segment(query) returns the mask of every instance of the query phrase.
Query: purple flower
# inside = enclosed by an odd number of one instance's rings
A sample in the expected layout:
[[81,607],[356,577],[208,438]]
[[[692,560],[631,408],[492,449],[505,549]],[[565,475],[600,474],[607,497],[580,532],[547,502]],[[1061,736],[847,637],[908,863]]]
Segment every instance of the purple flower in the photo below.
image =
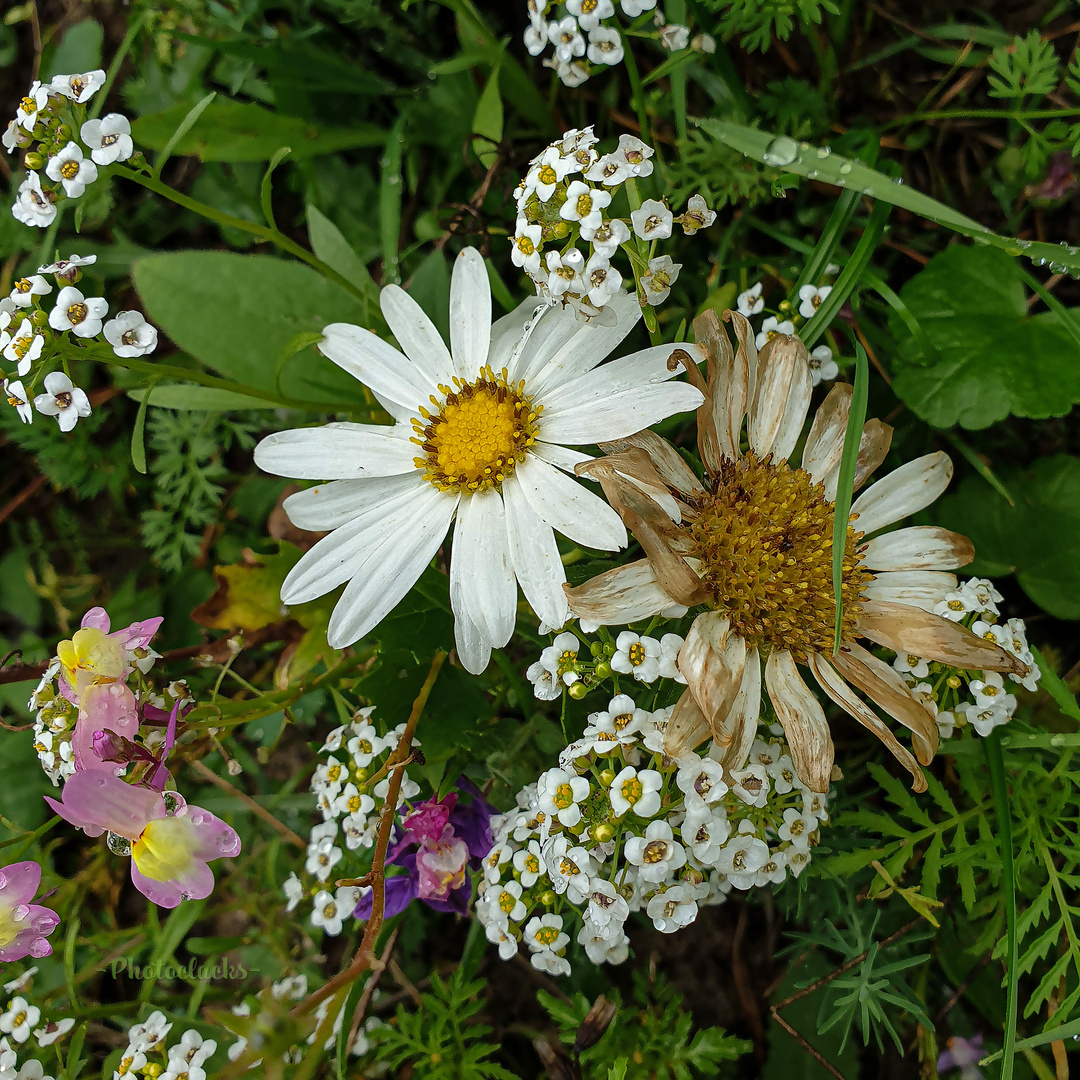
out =
[[161,907],[174,908],[185,898],[204,899],[213,891],[214,877],[207,863],[221,857],[234,857],[240,853],[241,839],[230,826],[205,809],[186,804],[178,794],[169,794],[178,807],[172,815],[161,792],[129,784],[105,771],[85,771],[71,775],[63,789],[62,802],[45,797],[52,809],[93,837],[106,830],[131,842],[131,877],[138,890]]
[[50,955],[53,947],[45,939],[59,923],[60,917],[51,909],[31,903],[40,885],[41,869],[33,860],[7,865],[0,870],[0,962],[14,961],[29,955],[38,958]]
[[984,1055],[982,1034],[978,1034],[969,1039],[957,1036],[950,1037],[947,1041],[947,1049],[940,1054],[936,1067],[939,1072],[954,1068],[961,1069],[961,1080],[983,1080],[983,1075],[976,1065]]

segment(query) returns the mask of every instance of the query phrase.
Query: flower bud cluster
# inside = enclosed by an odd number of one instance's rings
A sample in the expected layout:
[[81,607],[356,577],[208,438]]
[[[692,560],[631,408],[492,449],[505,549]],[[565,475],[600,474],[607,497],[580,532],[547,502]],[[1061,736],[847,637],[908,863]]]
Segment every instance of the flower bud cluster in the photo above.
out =
[[34,713],[34,743],[42,769],[56,787],[80,768],[102,768],[113,762],[116,773],[131,765],[151,778],[162,765],[169,748],[169,719],[174,709],[185,713],[191,706],[191,694],[185,682],[172,682],[159,691],[147,676],[160,655],[148,644],[163,620],[159,618],[138,622],[110,634],[110,620],[102,608],[94,608],[84,617],[81,628],[68,640],[61,641],[41,680],[30,699],[29,707]]
[[593,962],[619,963],[628,956],[629,942],[624,927],[632,912],[644,911],[659,931],[669,934],[694,921],[701,907],[722,903],[732,888],[744,890],[798,876],[810,860],[821,823],[827,820],[826,798],[807,790],[796,776],[790,753],[779,729],[762,727],[744,769],[729,771],[702,750],[675,760],[664,754],[663,737],[672,709],[648,711],[627,694],[616,694],[603,710],[590,714],[584,735],[561,752],[558,763],[517,795],[517,809],[492,821],[496,841],[485,862],[476,911],[489,939],[508,960],[525,944],[533,966],[554,976],[571,972],[565,953],[573,932]]
[[569,131],[532,160],[527,175],[515,191],[517,217],[511,251],[512,261],[529,275],[539,295],[550,303],[570,304],[583,319],[614,322],[614,311],[606,306],[613,296],[622,292],[624,275],[611,261],[621,247],[629,259],[640,303],[656,306],[665,300],[682,267],[667,256],[655,255],[656,243],[671,236],[675,223],[688,235],[712,224],[716,215],[699,195],[692,196],[685,211],[676,217],[664,201],[650,199],[633,206],[627,217],[607,216],[607,210],[627,182],[652,175],[654,150],[635,137],[623,134],[615,151],[600,156],[592,127]]
[[[551,46],[554,55],[544,60],[544,65],[553,69],[565,85],[575,88],[604,68],[619,64],[624,58],[624,42],[616,14],[615,0],[566,0],[562,3],[539,0],[528,0],[529,25],[524,34],[524,44],[531,55],[539,56]],[[655,37],[664,49],[677,53],[689,48],[702,52],[715,52],[715,42],[709,34],[700,34],[691,39],[690,29],[682,24],[667,23],[655,0],[617,0],[622,16],[635,19],[651,11]],[[650,36],[640,24],[635,24],[635,37]]]
[[[21,99],[16,114],[0,139],[7,153],[24,148],[28,175],[19,188],[12,212],[16,219],[27,225],[45,228],[53,223],[62,200],[79,198],[98,177],[98,168],[129,159],[134,153],[129,121],[122,114],[112,113],[101,119],[88,119],[86,103],[105,84],[106,74],[101,69],[81,74],[57,75],[48,85],[36,80],[25,97]],[[77,130],[82,146],[73,136]]]
[[[126,359],[153,353],[158,339],[157,330],[138,311],[121,311],[107,322],[108,304],[103,297],[88,297],[76,287],[82,276],[82,267],[96,263],[96,256],[72,256],[38,268],[38,273],[16,280],[9,296],[0,300],[0,356],[16,365],[15,378],[4,377],[3,386],[9,406],[15,408],[23,422],[32,424],[35,407],[42,415],[55,416],[62,431],[70,431],[81,418],[91,415],[91,405],[85,392],[73,384],[66,370],[66,360],[78,358],[78,351],[100,335],[105,338],[115,355]],[[41,306],[43,299],[52,295],[55,287],[43,275],[52,275],[57,290],[53,307],[47,313]],[[33,394],[40,382],[44,392]]]
[[[755,341],[756,348],[762,349],[768,341],[779,335],[795,335],[798,327],[814,315],[820,305],[832,291],[832,285],[807,285],[800,288],[797,309],[795,303],[789,300],[784,300],[760,321]],[[825,345],[819,345],[809,353],[809,362],[813,386],[834,380],[838,374],[838,366],[834,360],[832,349]],[[767,311],[763,294],[763,282],[758,282],[737,296],[737,310],[753,323],[754,319]],[[838,267],[826,268],[835,272]]]
[[[968,727],[982,737],[1010,720],[1017,708],[1017,697],[1010,692],[1001,673],[992,671],[969,671],[910,655],[896,655],[892,666],[915,691],[935,718],[940,737],[947,738]],[[966,627],[978,636],[990,641],[1021,660],[1029,667],[1026,675],[1008,674],[1007,678],[1030,691],[1035,691],[1041,672],[1028,645],[1024,621],[1015,617],[1000,623],[999,603],[1003,598],[990,580],[974,578],[964,582],[935,606],[934,612]]]

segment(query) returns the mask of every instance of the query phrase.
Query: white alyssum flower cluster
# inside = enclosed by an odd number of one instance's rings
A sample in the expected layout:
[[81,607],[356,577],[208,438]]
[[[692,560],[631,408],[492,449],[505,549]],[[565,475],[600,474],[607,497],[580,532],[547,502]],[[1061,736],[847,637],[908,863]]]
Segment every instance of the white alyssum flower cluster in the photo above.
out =
[[[677,657],[684,640],[679,634],[669,633],[657,638],[624,629],[614,640],[605,628],[601,628],[601,641],[589,643],[569,630],[558,634],[526,672],[536,697],[541,700],[554,700],[560,696],[565,687],[574,699],[581,699],[593,688],[614,675],[629,676],[638,682],[650,685],[662,677],[686,684],[677,666]],[[667,617],[680,617],[687,610],[676,605],[666,613]],[[582,657],[581,652],[587,644],[589,653]]]
[[[775,336],[796,334],[796,325],[810,318],[833,289],[830,285],[808,285],[800,287],[797,301],[783,300],[774,311],[767,315],[762,282],[758,282],[738,295],[736,301],[738,311],[751,321],[763,314],[754,343],[759,350]],[[834,380],[839,372],[831,347],[820,345],[810,351],[809,361],[813,386]],[[838,271],[838,267],[831,266],[826,269],[826,273]]]
[[[332,879],[361,875],[369,867],[360,865],[361,851],[373,848],[379,825],[377,806],[381,808],[388,794],[389,776],[384,764],[404,732],[404,724],[382,735],[372,721],[373,707],[361,709],[349,723],[331,730],[319,752],[327,756],[314,773],[310,786],[322,819],[311,828],[302,879],[294,872],[283,882],[287,912],[292,912],[303,899],[311,902],[310,924],[330,936],[338,936],[351,917],[359,898],[359,889],[351,886],[333,887]],[[419,794],[420,787],[405,773],[398,796],[398,806]],[[421,745],[414,737],[413,747]]]
[[[543,60],[544,65],[553,69],[566,86],[577,87],[602,69],[622,63],[625,53],[625,40],[616,15],[616,0],[568,0],[561,3],[547,0],[528,0],[529,25],[524,34],[524,42],[531,56],[539,56],[551,48],[554,55]],[[622,16],[633,20],[652,11],[653,35],[664,49],[679,53],[689,47],[701,52],[715,52],[715,42],[709,34],[699,34],[692,39],[688,26],[667,22],[656,0],[617,0],[618,8]],[[640,20],[634,27],[637,39],[648,35]]]
[[652,175],[654,150],[633,135],[621,135],[616,149],[602,156],[596,148],[598,140],[591,127],[570,130],[536,156],[515,192],[517,219],[512,241],[511,260],[531,278],[539,295],[552,304],[570,305],[580,317],[611,325],[616,318],[608,303],[622,292],[624,275],[611,261],[621,246],[626,251],[638,285],[639,302],[656,306],[665,300],[682,267],[667,255],[656,256],[656,242],[671,237],[675,223],[689,236],[712,224],[716,216],[699,194],[691,197],[684,212],[676,217],[666,203],[656,199],[638,200],[635,185],[626,190],[630,212],[628,218],[611,215],[608,208],[627,182]]
[[[31,986],[38,967],[32,966],[21,975],[3,985],[5,992],[13,995],[0,1015],[0,1080],[54,1080],[46,1075],[40,1060],[26,1056],[35,1049],[46,1050],[44,1060],[55,1060],[55,1052],[47,1049],[66,1035],[74,1027],[75,1019],[69,1017],[56,1020],[45,1020],[39,1007],[29,1002],[24,994]],[[37,1047],[30,1045],[32,1035]]]
[[[8,297],[0,299],[0,356],[15,365],[14,378],[4,376],[3,383],[6,399],[25,423],[32,423],[35,407],[40,414],[56,417],[61,430],[70,431],[81,418],[92,414],[87,394],[73,384],[66,370],[57,370],[57,364],[66,361],[100,335],[105,338],[116,357],[131,358],[149,354],[157,347],[158,331],[137,311],[121,311],[108,321],[108,304],[103,297],[87,296],[77,287],[84,267],[96,263],[96,256],[72,256],[38,268],[38,273],[17,279]],[[51,297],[52,308],[47,312],[41,305],[45,297]],[[45,277],[51,274],[55,283],[55,287]],[[43,392],[33,394],[40,382]]]
[[763,727],[745,768],[729,774],[711,757],[694,752],[676,761],[664,756],[662,739],[672,709],[646,710],[627,694],[616,694],[604,710],[590,714],[584,735],[561,752],[558,764],[517,795],[517,809],[492,821],[496,841],[485,862],[475,912],[503,959],[510,959],[524,943],[534,967],[555,976],[571,972],[565,953],[572,933],[594,963],[620,963],[628,956],[629,940],[624,927],[632,912],[644,911],[657,929],[669,934],[694,921],[702,906],[723,903],[731,889],[782,883],[789,875],[798,876],[810,860],[821,823],[828,819],[825,799],[800,784],[783,737]]
[[174,1026],[161,1011],[154,1011],[144,1021],[133,1026],[128,1031],[128,1043],[114,1069],[113,1080],[136,1075],[154,1076],[161,1080],[206,1080],[209,1071],[204,1067],[217,1050],[218,1042],[213,1039],[206,1039],[197,1029],[186,1029],[173,1045],[167,1046],[167,1039]]
[[[940,736],[946,739],[968,727],[982,737],[1011,719],[1017,709],[1017,699],[1000,673],[989,671],[966,671],[911,655],[896,655],[893,668],[920,696],[926,708],[934,715]],[[989,579],[974,578],[964,582],[934,606],[934,613],[963,624],[975,634],[992,642],[1022,660],[1029,667],[1027,676],[1009,674],[1006,678],[1030,691],[1035,691],[1041,673],[1027,641],[1025,622],[1017,617],[1002,622],[998,604],[1004,598]]]
[[[49,83],[34,82],[0,140],[9,154],[17,149],[26,149],[25,161],[29,172],[19,188],[12,212],[16,219],[27,225],[46,228],[55,220],[62,199],[79,199],[98,177],[100,168],[129,159],[134,152],[129,120],[118,112],[99,118],[87,119],[86,103],[105,84],[106,74],[101,69],[81,74],[58,75]],[[77,130],[81,144],[73,135]]]

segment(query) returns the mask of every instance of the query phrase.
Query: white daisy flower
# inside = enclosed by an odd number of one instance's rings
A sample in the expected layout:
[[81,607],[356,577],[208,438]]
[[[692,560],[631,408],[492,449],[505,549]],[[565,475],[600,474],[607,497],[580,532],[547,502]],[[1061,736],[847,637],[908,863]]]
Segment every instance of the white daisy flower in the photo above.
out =
[[[589,30],[587,57],[593,63],[612,66],[621,62],[624,57],[624,49],[621,36],[615,28],[598,26]],[[586,3],[591,0],[582,0]]]
[[16,307],[26,309],[32,306],[34,297],[47,295],[53,291],[52,287],[40,274],[18,279],[14,284],[10,296]]
[[327,326],[320,348],[330,359],[365,383],[396,421],[393,427],[344,423],[280,432],[264,439],[254,454],[261,469],[280,476],[334,481],[289,496],[284,509],[298,527],[332,532],[302,557],[283,583],[282,602],[297,605],[349,582],[330,619],[328,641],[339,649],[369,634],[398,603],[432,560],[456,516],[449,587],[458,653],[467,671],[482,673],[493,649],[507,643],[516,624],[516,580],[538,616],[550,626],[562,626],[569,617],[563,585],[566,578],[553,535],[556,529],[584,547],[615,551],[626,543],[625,529],[613,509],[564,473],[584,458],[567,445],[588,445],[628,436],[674,413],[698,407],[703,395],[686,383],[671,383],[670,346],[655,347],[607,364],[598,363],[627,335],[641,313],[633,296],[612,297],[615,325],[567,327],[574,313],[545,307],[537,317],[532,299],[492,326],[490,288],[484,260],[474,248],[459,255],[451,285],[451,338],[449,350],[415,300],[395,285],[382,290],[382,310],[406,356],[366,330],[345,324]]
[[638,868],[638,874],[643,881],[656,883],[664,880],[684,865],[686,861],[685,849],[675,840],[671,826],[665,821],[656,820],[650,823],[643,836],[632,836],[625,842],[624,853],[627,861]]
[[119,311],[115,318],[104,324],[103,331],[106,340],[111,344],[116,355],[122,357],[136,357],[146,355],[154,351],[158,342],[158,331],[139,311]]
[[50,225],[57,215],[57,207],[50,197],[52,192],[45,192],[42,188],[39,173],[30,171],[18,190],[16,201],[12,208],[12,215],[23,224],[44,228]]
[[62,185],[67,195],[72,198],[79,198],[85,191],[86,186],[97,179],[98,173],[96,165],[91,161],[85,159],[81,148],[74,142],[70,142],[54,156],[50,158],[46,166],[46,173],[50,179]]
[[646,910],[656,929],[663,933],[673,933],[695,921],[698,911],[698,905],[690,890],[684,885],[677,885],[657,894],[649,901]]
[[63,372],[54,371],[45,376],[44,383],[46,393],[36,396],[34,402],[36,409],[44,415],[56,416],[61,431],[67,432],[73,429],[80,417],[85,417],[91,415],[91,407],[84,391],[73,386],[72,382]]
[[45,86],[39,81],[34,81],[28,93],[19,102],[16,113],[16,121],[28,132],[32,132],[38,119],[38,114],[47,106],[49,98],[49,88]]
[[649,241],[669,238],[672,232],[673,216],[669,208],[663,203],[654,199],[648,199],[643,202],[639,208],[630,214],[634,232],[639,238]]
[[628,226],[620,219],[601,220],[599,227],[588,229],[582,228],[581,233],[582,239],[592,242],[594,253],[609,258],[617,251],[620,246],[628,241],[631,234]]
[[104,84],[106,79],[106,73],[102,68],[81,74],[58,75],[53,78],[50,85],[51,90],[71,100],[77,104],[82,104],[89,100]]
[[614,14],[614,8],[612,0],[566,0],[566,7],[569,14],[575,17],[581,29],[587,31],[593,30],[599,26],[602,19],[606,19]]
[[560,216],[565,220],[578,222],[583,229],[597,229],[603,222],[602,210],[610,204],[612,197],[611,192],[594,188],[579,180],[574,180],[568,187],[566,193],[566,201],[560,209]]
[[764,318],[761,328],[755,339],[755,345],[757,349],[762,349],[767,342],[778,335],[792,335],[794,331],[794,323],[789,320],[780,321],[774,315]]
[[808,359],[813,387],[823,382],[833,381],[837,376],[840,370],[833,358],[832,350],[827,345],[816,346],[810,353]]
[[764,300],[762,296],[763,284],[759,281],[749,289],[737,295],[737,308],[740,313],[747,317],[760,313],[764,307]]
[[555,56],[560,63],[569,65],[575,57],[583,56],[586,48],[584,37],[580,34],[577,21],[571,16],[566,16],[561,21],[550,23],[548,29],[550,42],[555,46]]
[[661,803],[660,792],[663,782],[661,774],[655,770],[637,770],[631,766],[627,766],[616,775],[609,789],[609,798],[614,814],[619,818],[632,809],[636,816],[643,818],[651,818],[659,811]]
[[108,305],[104,298],[86,298],[79,290],[72,286],[64,286],[57,295],[56,303],[49,316],[49,325],[59,331],[70,331],[78,337],[85,338],[94,337],[102,331],[102,321],[108,310]]
[[811,318],[832,290],[832,286],[822,285],[823,286],[805,285],[799,289],[800,308],[799,312],[802,317],[807,319]]
[[80,138],[85,145],[90,148],[92,161],[101,167],[129,159],[135,151],[129,121],[123,114],[112,113],[101,119],[87,120],[80,129]]
[[677,279],[681,270],[681,264],[674,263],[670,256],[664,255],[650,260],[646,271],[640,276],[640,283],[645,290],[647,303],[652,306],[658,306],[670,295],[670,287]]
[[660,665],[661,647],[659,641],[650,637],[640,636],[628,630],[620,633],[616,640],[616,650],[611,659],[610,663],[613,670],[621,674],[631,674],[637,680],[647,684],[654,682],[660,675]]

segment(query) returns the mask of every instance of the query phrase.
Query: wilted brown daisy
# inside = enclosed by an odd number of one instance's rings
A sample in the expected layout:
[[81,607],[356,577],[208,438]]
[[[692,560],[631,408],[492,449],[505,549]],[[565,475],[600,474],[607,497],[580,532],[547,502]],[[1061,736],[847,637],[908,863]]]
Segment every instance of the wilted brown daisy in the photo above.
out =
[[[798,669],[807,667],[828,697],[881,739],[912,776],[915,791],[927,787],[921,769],[937,752],[938,734],[934,719],[895,671],[858,644],[859,637],[896,651],[969,669],[1022,673],[1022,661],[932,610],[957,583],[950,571],[971,561],[974,551],[968,538],[935,526],[883,530],[934,502],[952,478],[952,461],[941,451],[910,461],[867,488],[852,505],[843,564],[841,647],[834,655],[833,518],[841,457],[852,397],[850,385],[835,385],[815,414],[798,467],[788,461],[804,428],[811,397],[811,376],[806,349],[797,337],[776,335],[758,355],[751,326],[740,313],[727,311],[739,345],[734,351],[721,321],[711,311],[694,321],[696,339],[708,362],[705,382],[687,354],[684,363],[706,398],[697,415],[698,447],[707,478],[702,484],[673,447],[650,430],[605,446],[606,457],[578,466],[579,473],[595,477],[648,556],[567,590],[571,611],[587,622],[606,625],[640,621],[676,604],[707,608],[695,619],[677,661],[688,687],[674,709],[664,747],[675,757],[712,736],[716,755],[729,770],[743,767],[758,728],[762,681],[786,735],[799,776],[814,791],[827,791],[835,754],[824,710]],[[862,429],[854,485],[857,492],[886,457],[893,429],[872,419]],[[911,732],[912,755],[856,690]]]

